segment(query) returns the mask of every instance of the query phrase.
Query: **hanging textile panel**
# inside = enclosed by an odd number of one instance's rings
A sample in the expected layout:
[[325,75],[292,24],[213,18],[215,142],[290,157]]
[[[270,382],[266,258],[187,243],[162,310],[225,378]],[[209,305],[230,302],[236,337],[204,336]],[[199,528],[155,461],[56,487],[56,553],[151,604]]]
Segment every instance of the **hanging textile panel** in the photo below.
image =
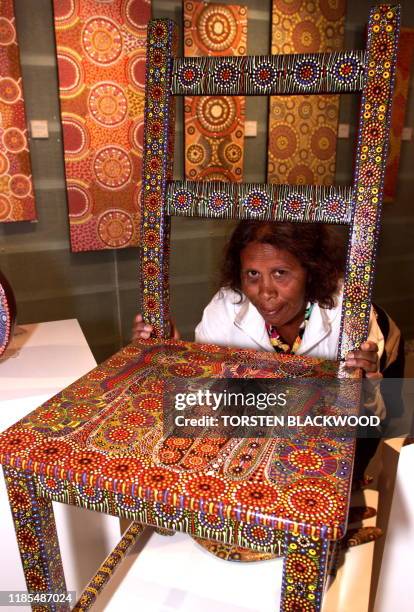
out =
[[[339,95],[300,96],[272,97],[270,101],[269,122],[268,182],[295,184],[314,184],[329,185],[333,183],[335,172],[337,132],[339,108]],[[315,0],[311,1],[293,0],[273,0],[272,15],[272,54],[327,52],[343,49],[343,43],[346,0]]]
[[[191,180],[209,180],[242,181],[243,177],[245,102],[244,97],[218,96],[185,97],[184,107],[185,127],[185,177]],[[233,56],[246,54],[247,32],[247,10],[244,6],[212,4],[184,0],[184,56]]]
[[110,2],[98,2],[91,0],[54,0],[54,12],[66,179],[70,226],[71,247],[73,251],[96,250],[136,246],[138,242],[143,134],[146,28],[150,15],[150,0],[114,0]]
[[384,184],[384,202],[390,202],[394,200],[396,193],[400,156],[402,132],[403,130],[406,112],[411,68],[413,58],[414,44],[414,29],[410,28],[402,28],[400,33],[393,100],[390,135],[389,153],[386,170]]
[[18,44],[16,35],[13,0],[1,0],[0,5],[0,222],[29,221],[36,219],[36,212],[32,181],[31,169],[21,75]]

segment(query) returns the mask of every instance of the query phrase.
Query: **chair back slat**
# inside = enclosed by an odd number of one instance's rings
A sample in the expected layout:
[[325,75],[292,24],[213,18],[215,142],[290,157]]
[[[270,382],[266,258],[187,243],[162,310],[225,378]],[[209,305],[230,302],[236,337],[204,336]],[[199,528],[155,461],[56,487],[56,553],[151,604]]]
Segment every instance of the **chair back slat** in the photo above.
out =
[[266,56],[194,57],[177,58],[173,60],[173,70],[172,91],[173,95],[252,95],[317,94],[354,93],[362,90],[366,57],[365,51],[355,51],[308,54],[293,54]]
[[235,183],[196,181],[172,181],[167,184],[166,199],[166,213],[172,216],[188,216],[209,218],[265,220],[269,221],[316,222],[335,224],[349,224],[352,217],[353,187],[323,186],[303,186],[251,183]]

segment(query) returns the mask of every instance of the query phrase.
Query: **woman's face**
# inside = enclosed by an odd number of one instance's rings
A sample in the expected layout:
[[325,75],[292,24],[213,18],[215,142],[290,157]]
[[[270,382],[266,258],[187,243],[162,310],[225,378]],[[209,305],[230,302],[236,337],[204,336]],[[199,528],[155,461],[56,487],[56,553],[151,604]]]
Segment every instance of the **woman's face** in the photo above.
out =
[[302,317],[306,308],[305,294],[307,273],[297,258],[286,250],[279,249],[269,244],[264,244],[256,242],[251,242],[240,252],[241,274],[241,290],[255,306],[267,323],[279,328]]

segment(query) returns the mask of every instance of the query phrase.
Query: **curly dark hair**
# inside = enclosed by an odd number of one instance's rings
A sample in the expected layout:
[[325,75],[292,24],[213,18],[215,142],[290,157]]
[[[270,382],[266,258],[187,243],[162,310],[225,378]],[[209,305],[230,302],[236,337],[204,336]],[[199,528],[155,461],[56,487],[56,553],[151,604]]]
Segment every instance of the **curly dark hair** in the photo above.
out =
[[344,242],[342,237],[334,227],[322,224],[303,224],[256,221],[241,221],[236,227],[225,249],[225,254],[221,269],[221,286],[230,288],[237,292],[242,299],[241,284],[240,253],[248,244],[254,242],[271,245],[280,249],[284,249],[296,257],[307,272],[306,300],[313,303],[317,302],[323,308],[334,308],[334,297],[337,292],[339,280],[343,277],[345,255]]

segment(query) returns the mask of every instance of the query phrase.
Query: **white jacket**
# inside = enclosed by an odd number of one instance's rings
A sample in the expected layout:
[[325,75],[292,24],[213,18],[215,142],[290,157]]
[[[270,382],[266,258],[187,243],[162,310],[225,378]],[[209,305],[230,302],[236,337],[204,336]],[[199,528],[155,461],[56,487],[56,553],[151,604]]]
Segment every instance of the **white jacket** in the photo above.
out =
[[[222,288],[212,299],[205,309],[201,321],[195,331],[195,342],[208,343],[226,346],[268,351],[274,350],[270,342],[264,319],[254,305],[244,296],[241,302],[238,294],[230,289]],[[314,305],[299,348],[296,354],[328,359],[336,359],[339,341],[342,299],[342,290],[337,294],[335,307],[331,309],[321,308],[318,304]],[[380,358],[384,349],[384,337],[377,323],[375,315],[371,308],[368,339],[378,343]]]
[[[268,351],[274,351],[266,329],[265,321],[253,304],[244,296],[241,302],[238,294],[230,289],[222,288],[215,295],[205,309],[201,321],[195,331],[195,342]],[[333,309],[323,309],[318,304],[314,305],[299,348],[297,354],[326,359],[336,359],[339,341],[342,299],[343,295],[341,289],[336,297],[336,303]],[[386,408],[380,390],[380,380],[370,380],[371,384],[364,386],[364,406],[367,411],[373,413],[383,420],[386,415]],[[377,323],[375,313],[371,307],[368,336],[368,340],[376,342],[379,348],[378,354],[380,359],[384,349],[384,337]]]

